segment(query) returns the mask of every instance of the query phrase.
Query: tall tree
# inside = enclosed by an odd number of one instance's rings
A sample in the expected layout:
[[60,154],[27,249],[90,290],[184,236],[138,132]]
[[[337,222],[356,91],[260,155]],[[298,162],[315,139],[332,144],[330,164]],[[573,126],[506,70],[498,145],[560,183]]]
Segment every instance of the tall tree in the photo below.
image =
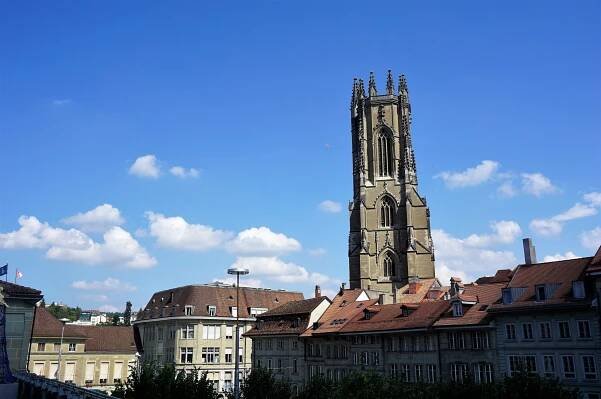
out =
[[129,301],[127,301],[126,304],[126,308],[124,314],[124,324],[127,326],[131,325],[131,315],[132,303]]

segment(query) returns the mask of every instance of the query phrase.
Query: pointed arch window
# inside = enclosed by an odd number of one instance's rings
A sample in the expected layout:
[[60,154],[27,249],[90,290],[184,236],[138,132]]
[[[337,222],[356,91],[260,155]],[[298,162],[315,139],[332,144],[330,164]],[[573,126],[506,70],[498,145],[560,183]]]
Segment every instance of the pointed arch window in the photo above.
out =
[[394,261],[390,254],[388,253],[384,256],[383,263],[383,273],[385,277],[394,277],[395,275],[395,266]]
[[380,223],[381,227],[390,227],[394,225],[394,205],[392,201],[389,197],[384,197],[381,203],[380,216]]
[[379,165],[378,171],[380,177],[389,177],[393,175],[393,161],[394,159],[392,138],[390,132],[385,130],[381,130],[378,139],[378,157]]

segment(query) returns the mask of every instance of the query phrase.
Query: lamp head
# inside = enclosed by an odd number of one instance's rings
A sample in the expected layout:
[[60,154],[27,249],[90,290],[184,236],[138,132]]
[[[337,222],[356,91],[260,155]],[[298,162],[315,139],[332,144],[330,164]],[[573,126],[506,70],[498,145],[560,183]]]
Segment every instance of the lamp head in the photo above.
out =
[[233,275],[245,275],[249,274],[249,269],[238,267],[232,267],[234,268],[229,268],[227,271],[228,274]]

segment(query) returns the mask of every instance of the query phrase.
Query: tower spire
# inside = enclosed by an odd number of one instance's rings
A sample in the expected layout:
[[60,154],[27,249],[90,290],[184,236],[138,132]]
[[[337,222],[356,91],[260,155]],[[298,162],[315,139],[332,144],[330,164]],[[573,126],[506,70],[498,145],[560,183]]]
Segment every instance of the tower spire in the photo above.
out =
[[374,74],[373,72],[370,72],[369,85],[369,96],[377,96],[377,91],[375,79]]
[[389,95],[394,95],[394,84],[392,74],[390,69],[389,68],[387,75],[387,85],[386,83],[387,93]]

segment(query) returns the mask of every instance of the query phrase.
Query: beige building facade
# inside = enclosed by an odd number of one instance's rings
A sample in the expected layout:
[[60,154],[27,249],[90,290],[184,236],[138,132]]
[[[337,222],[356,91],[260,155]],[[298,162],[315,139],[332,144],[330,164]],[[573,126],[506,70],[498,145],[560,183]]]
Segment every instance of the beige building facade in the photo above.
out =
[[257,316],[275,307],[304,298],[301,293],[276,290],[240,287],[240,310],[236,305],[236,288],[231,285],[215,283],[206,285],[193,285],[175,288],[155,293],[143,311],[139,313],[134,324],[140,335],[139,349],[144,362],[155,362],[159,364],[174,364],[176,368],[188,371],[196,370],[207,373],[207,378],[213,382],[217,390],[224,393],[233,389],[234,378],[236,338],[235,334],[236,316],[239,315],[240,335],[240,350],[238,354],[240,363],[240,377],[243,378],[251,370],[252,341],[243,335],[253,327]]
[[379,95],[373,73],[370,77],[367,96],[361,79],[354,81],[351,105],[351,124],[353,159],[353,199],[349,206],[350,215],[349,258],[350,288],[360,288],[389,294],[385,301],[392,302],[399,291],[414,278],[434,278],[434,252],[430,229],[430,215],[426,199],[419,194],[416,167],[411,135],[411,108],[406,80],[404,76],[399,77],[399,85],[396,93],[392,76],[389,70],[385,93]]
[[56,379],[82,387],[101,390],[109,392],[113,390],[118,382],[125,382],[133,367],[137,366],[136,346],[134,342],[133,331],[132,327],[64,325],[64,335],[62,322],[58,320],[44,308],[39,307],[37,311],[30,351],[29,372],[51,379]]

